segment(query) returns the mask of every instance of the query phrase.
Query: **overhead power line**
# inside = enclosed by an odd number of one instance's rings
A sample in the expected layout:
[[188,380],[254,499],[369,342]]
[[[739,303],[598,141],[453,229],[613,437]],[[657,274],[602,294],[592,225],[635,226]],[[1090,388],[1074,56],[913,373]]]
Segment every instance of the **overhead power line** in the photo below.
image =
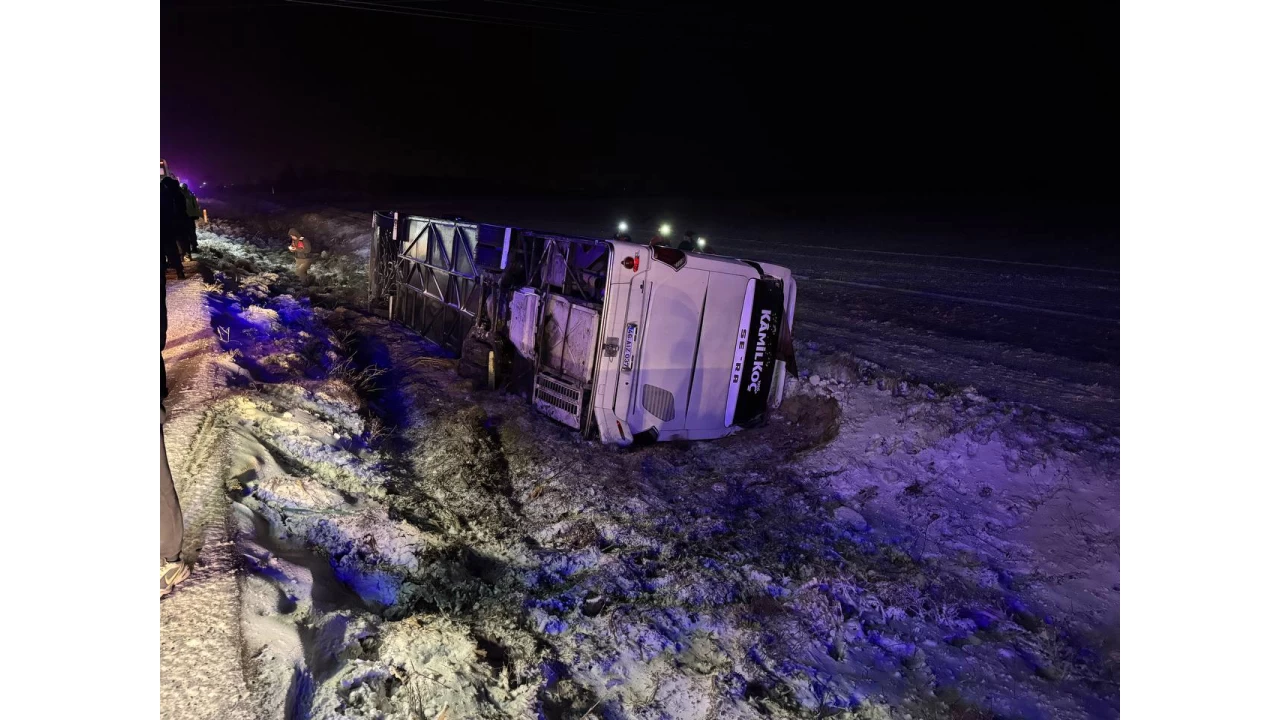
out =
[[494,4],[525,8],[534,11],[552,12],[560,10],[576,13],[563,19],[575,18],[579,22],[567,22],[491,13],[462,12],[442,9],[436,6],[427,7],[388,0],[285,0],[286,4],[363,11],[412,17],[537,30],[619,37],[640,33],[651,34],[648,43],[676,43],[696,40],[704,46],[714,46],[733,34],[734,25],[724,23],[690,22],[693,18],[684,13],[669,18],[653,13],[625,10],[606,6],[589,12],[586,6],[563,2],[545,3],[526,0],[481,0]]
[[599,32],[606,32],[595,28],[585,28],[564,24],[502,17],[498,16],[448,11],[388,4],[384,2],[363,2],[351,0],[337,0],[330,2],[322,0],[285,0],[291,4],[336,8],[428,18],[536,29],[565,31],[569,32],[591,30]]
[[613,16],[652,17],[652,13],[648,13],[607,6],[587,6],[568,3],[547,3],[525,0],[481,0],[482,2],[557,11],[597,15]]

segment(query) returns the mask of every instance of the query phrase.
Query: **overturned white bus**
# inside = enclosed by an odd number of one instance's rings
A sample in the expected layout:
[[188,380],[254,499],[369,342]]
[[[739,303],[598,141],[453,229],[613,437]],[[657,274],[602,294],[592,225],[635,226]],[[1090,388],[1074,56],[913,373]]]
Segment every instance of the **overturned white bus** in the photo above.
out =
[[781,402],[787,371],[795,372],[791,330],[796,291],[790,270],[776,265],[613,240],[593,239],[507,227],[406,215],[374,214],[374,240],[370,255],[370,303],[386,301],[391,318],[460,353],[459,372],[496,388],[523,394],[544,414],[605,442],[628,445],[638,440],[713,439],[762,422],[769,408]]

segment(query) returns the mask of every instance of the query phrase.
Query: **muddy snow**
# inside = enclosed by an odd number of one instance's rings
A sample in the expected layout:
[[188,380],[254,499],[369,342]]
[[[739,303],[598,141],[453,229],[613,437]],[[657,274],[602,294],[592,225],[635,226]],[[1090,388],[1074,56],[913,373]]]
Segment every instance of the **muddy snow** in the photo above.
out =
[[[238,678],[208,677],[162,654],[166,682],[239,684],[261,718],[1081,718],[1119,715],[1119,441],[1113,429],[979,394],[972,386],[921,383],[859,357],[847,347],[796,328],[801,379],[789,381],[788,399],[764,427],[720,441],[620,450],[581,438],[512,397],[471,388],[446,354],[412,333],[362,309],[364,261],[347,246],[316,262],[309,289],[295,283],[287,251],[223,226],[199,235],[208,282],[170,288],[170,313],[198,310],[206,321],[202,385],[218,389],[173,398],[174,414],[199,429],[171,440],[171,458],[191,454],[173,443],[201,443],[227,536],[227,562],[203,564],[161,607],[190,625],[222,611],[186,601],[206,583],[232,580],[237,657],[215,667]],[[208,716],[208,708],[240,700],[209,693],[201,705],[165,703],[165,717]]]

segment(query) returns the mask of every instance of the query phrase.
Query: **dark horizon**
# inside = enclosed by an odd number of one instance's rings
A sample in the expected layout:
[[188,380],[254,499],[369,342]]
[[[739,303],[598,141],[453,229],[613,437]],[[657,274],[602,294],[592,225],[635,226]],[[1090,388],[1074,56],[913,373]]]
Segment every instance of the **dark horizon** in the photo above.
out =
[[789,15],[775,7],[764,12],[666,3],[414,2],[371,0],[356,9],[286,3],[251,6],[236,0],[192,0],[162,5],[161,153],[182,176],[216,183],[275,182],[282,172],[349,179],[354,187],[378,177],[466,179],[474,186],[562,192],[712,196],[736,193],[920,198],[922,203],[963,204],[965,198],[997,199],[1010,204],[1117,207],[1118,54],[1113,19],[1099,3],[1061,9],[999,4],[981,8],[860,8]]

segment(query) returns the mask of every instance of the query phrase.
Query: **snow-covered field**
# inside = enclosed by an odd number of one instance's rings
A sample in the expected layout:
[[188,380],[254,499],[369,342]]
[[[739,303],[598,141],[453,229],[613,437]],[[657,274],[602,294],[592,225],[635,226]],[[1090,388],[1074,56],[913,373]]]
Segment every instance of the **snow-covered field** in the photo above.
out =
[[[218,702],[243,703],[265,718],[876,718],[1115,717],[1119,698],[1119,496],[1118,351],[1111,357],[1107,273],[945,259],[768,245],[752,255],[787,264],[803,277],[796,336],[802,376],[768,426],[720,441],[622,451],[585,441],[513,397],[473,390],[430,343],[362,309],[365,258],[358,253],[367,216],[336,211],[223,220],[199,235],[209,285],[192,280],[171,290],[170,306],[204,313],[212,332],[198,349],[171,346],[166,357],[204,358],[201,373],[180,374],[174,413],[188,431],[171,433],[171,456],[209,458],[179,492],[223,493],[235,563],[207,562],[162,605],[162,640],[182,644],[205,617],[183,598],[227,575],[236,577],[236,657],[245,694],[203,693],[176,653],[162,656],[166,680],[188,689],[162,697],[164,717],[208,717]],[[296,288],[282,234],[291,222],[331,253],[315,264],[313,288]]]

